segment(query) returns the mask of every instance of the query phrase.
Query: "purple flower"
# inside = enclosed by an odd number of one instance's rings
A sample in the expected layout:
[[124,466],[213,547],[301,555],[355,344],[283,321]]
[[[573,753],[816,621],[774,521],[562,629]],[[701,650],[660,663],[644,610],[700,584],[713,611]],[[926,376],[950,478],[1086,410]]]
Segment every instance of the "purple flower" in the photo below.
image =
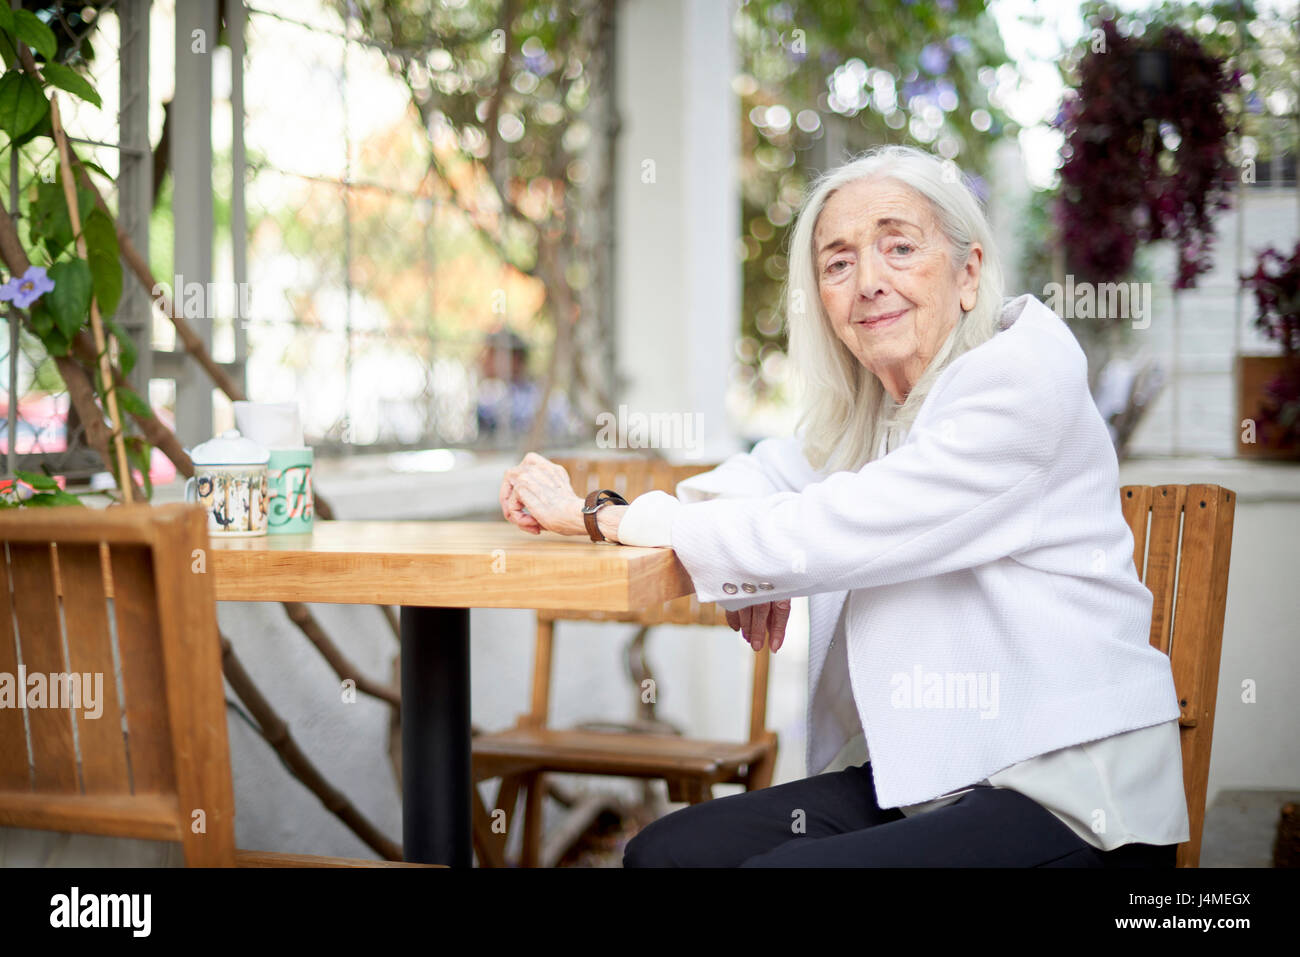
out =
[[932,43],[926,45],[919,54],[919,64],[928,72],[936,75],[944,72],[948,64],[948,53],[938,44]]
[[27,309],[44,293],[52,291],[54,287],[53,281],[48,278],[44,267],[31,264],[22,277],[14,277],[0,287],[0,301],[11,301],[20,308]]
[[524,57],[525,64],[525,68],[539,77],[545,77],[554,70],[555,66],[554,61],[544,52],[534,55],[528,55]]

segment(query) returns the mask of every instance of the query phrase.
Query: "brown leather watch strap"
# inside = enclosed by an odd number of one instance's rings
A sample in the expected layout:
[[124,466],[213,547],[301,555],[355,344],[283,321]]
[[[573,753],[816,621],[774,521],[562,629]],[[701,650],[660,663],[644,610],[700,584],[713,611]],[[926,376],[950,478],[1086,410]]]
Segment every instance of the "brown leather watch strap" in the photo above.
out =
[[627,501],[618,493],[608,489],[599,489],[588,494],[584,502],[583,512],[585,525],[592,542],[600,542],[606,540],[598,525],[597,513],[600,507],[609,504],[628,505]]

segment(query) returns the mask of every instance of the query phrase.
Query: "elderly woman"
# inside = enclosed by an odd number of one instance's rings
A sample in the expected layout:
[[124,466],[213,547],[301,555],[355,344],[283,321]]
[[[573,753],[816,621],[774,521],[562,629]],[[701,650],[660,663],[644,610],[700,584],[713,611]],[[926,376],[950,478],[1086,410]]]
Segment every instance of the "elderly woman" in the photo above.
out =
[[912,148],[884,146],[827,173],[813,185],[793,231],[787,304],[791,360],[803,383],[802,414],[795,439],[770,439],[677,487],[677,497],[653,491],[627,505],[605,504],[587,517],[563,469],[532,452],[506,473],[500,497],[505,518],[532,532],[547,530],[631,545],[671,546],[691,576],[700,600],[718,602],[755,649],[781,647],[792,596],[809,596],[808,778],[683,808],[650,824],[626,847],[625,866],[1173,866],[1176,844],[1190,839],[1178,732],[1178,703],[1168,658],[1148,643],[1152,596],[1135,574],[1133,538],[1121,514],[1116,455],[1088,389],[1085,356],[1063,321],[1032,295],[1004,301],[998,257],[986,218],[973,193],[936,158]]

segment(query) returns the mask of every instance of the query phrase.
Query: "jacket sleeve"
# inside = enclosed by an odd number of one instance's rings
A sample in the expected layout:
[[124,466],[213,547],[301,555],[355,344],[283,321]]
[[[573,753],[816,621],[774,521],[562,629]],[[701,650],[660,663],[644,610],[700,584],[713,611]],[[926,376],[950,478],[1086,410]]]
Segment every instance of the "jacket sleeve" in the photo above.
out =
[[853,472],[839,471],[798,491],[779,491],[759,498],[714,500],[683,505],[674,513],[671,544],[693,580],[700,602],[714,601],[731,611],[761,602],[819,593],[880,586],[939,575],[989,562],[1027,548],[1036,535],[1042,487],[1061,427],[1056,380],[1043,358],[1006,350],[956,365],[927,400],[937,403],[912,428],[905,445]]
[[677,498],[683,503],[689,504],[717,497],[760,497],[780,492],[799,491],[819,477],[805,458],[799,437],[776,437],[759,440],[750,452],[736,452],[715,468],[679,482],[676,488]]
[[655,547],[671,547],[671,524],[681,504],[705,501],[720,497],[760,497],[782,491],[797,491],[817,477],[803,454],[798,438],[768,438],[758,442],[750,452],[735,453],[713,470],[692,476],[678,483],[675,497],[657,489],[634,498],[619,525],[618,536],[622,544]]

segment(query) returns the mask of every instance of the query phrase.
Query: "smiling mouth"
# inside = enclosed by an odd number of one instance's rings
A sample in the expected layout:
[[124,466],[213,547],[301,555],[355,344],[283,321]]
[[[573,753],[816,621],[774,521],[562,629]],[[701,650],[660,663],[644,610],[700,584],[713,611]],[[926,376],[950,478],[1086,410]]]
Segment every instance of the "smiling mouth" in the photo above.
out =
[[877,316],[854,321],[854,325],[862,325],[871,328],[887,324],[902,316],[908,310],[905,308],[897,311]]

